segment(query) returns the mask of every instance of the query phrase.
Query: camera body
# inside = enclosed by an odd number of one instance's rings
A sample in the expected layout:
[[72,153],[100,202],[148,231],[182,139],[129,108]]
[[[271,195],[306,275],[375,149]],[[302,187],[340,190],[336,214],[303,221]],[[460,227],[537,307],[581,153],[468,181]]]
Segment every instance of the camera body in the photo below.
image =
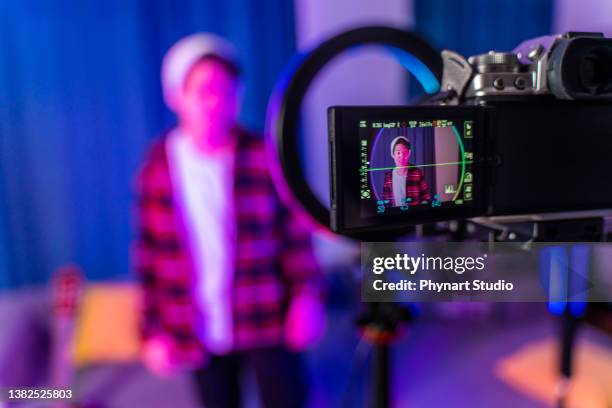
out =
[[[331,179],[331,227],[336,232],[352,236],[381,232],[400,231],[410,225],[437,221],[485,216],[516,220],[600,215],[609,213],[612,208],[612,169],[610,157],[612,150],[612,41],[594,33],[567,33],[525,41],[510,53],[491,52],[467,58],[450,51],[442,51],[443,67],[441,90],[421,106],[391,107],[330,107],[328,113],[329,119]],[[410,157],[402,163],[402,151]]]

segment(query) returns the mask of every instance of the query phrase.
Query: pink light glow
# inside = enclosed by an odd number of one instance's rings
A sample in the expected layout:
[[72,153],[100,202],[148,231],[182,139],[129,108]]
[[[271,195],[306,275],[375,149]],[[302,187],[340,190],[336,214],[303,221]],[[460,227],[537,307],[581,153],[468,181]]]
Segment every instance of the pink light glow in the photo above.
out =
[[279,159],[276,141],[276,127],[278,123],[281,104],[281,98],[282,92],[286,87],[288,76],[286,70],[276,85],[272,94],[267,110],[265,132],[266,150],[271,176],[279,196],[283,202],[290,210],[302,225],[312,231],[323,235],[327,238],[334,239],[338,237],[330,231],[329,226],[323,225],[313,218],[309,212],[304,208],[288,186],[283,174]]

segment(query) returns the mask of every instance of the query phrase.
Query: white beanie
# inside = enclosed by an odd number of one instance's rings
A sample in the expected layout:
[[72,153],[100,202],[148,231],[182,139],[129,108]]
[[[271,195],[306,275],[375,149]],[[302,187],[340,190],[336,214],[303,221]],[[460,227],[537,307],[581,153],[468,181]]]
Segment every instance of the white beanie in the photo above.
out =
[[164,99],[166,104],[170,109],[175,110],[177,105],[177,99],[181,92],[186,78],[194,64],[202,58],[208,55],[217,57],[232,64],[237,65],[237,60],[236,51],[233,45],[228,41],[219,36],[209,33],[196,33],[183,38],[177,42],[168,50],[163,59],[161,71],[161,80]]
[[403,139],[404,140],[410,145],[411,145],[409,141],[406,137],[402,136],[397,136],[397,137],[393,139],[390,146],[391,150],[391,156],[394,157],[394,148],[399,140]]

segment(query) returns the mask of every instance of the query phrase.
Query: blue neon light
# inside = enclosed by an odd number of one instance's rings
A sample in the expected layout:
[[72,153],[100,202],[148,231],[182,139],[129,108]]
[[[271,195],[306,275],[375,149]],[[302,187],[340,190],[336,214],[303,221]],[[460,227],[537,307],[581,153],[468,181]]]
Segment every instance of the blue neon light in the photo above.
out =
[[565,247],[561,246],[552,246],[542,249],[540,256],[540,274],[544,288],[548,294],[548,308],[551,313],[558,315],[562,315],[566,307],[568,296],[568,271],[567,252]]
[[576,317],[582,317],[586,310],[588,300],[589,280],[589,261],[590,249],[588,245],[574,245],[571,249],[569,287],[570,293],[572,296],[572,301],[569,305],[569,310],[572,315]]
[[421,85],[428,94],[433,94],[438,92],[440,88],[440,84],[435,76],[425,64],[411,54],[399,48],[387,46],[386,48],[407,70],[417,78]]

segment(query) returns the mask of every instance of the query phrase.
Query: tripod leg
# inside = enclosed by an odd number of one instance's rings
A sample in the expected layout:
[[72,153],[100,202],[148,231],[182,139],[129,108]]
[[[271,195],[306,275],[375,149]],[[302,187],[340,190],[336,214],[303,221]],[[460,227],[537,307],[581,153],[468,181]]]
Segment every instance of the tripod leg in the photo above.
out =
[[572,361],[574,345],[576,338],[577,331],[580,321],[581,320],[567,311],[561,316],[561,326],[560,371],[561,376],[557,388],[558,408],[564,408],[566,405],[566,400],[571,382],[572,370]]
[[376,344],[374,350],[373,356],[372,385],[372,399],[371,408],[390,408],[390,375],[389,370],[391,369],[390,358],[390,346],[386,344]]

